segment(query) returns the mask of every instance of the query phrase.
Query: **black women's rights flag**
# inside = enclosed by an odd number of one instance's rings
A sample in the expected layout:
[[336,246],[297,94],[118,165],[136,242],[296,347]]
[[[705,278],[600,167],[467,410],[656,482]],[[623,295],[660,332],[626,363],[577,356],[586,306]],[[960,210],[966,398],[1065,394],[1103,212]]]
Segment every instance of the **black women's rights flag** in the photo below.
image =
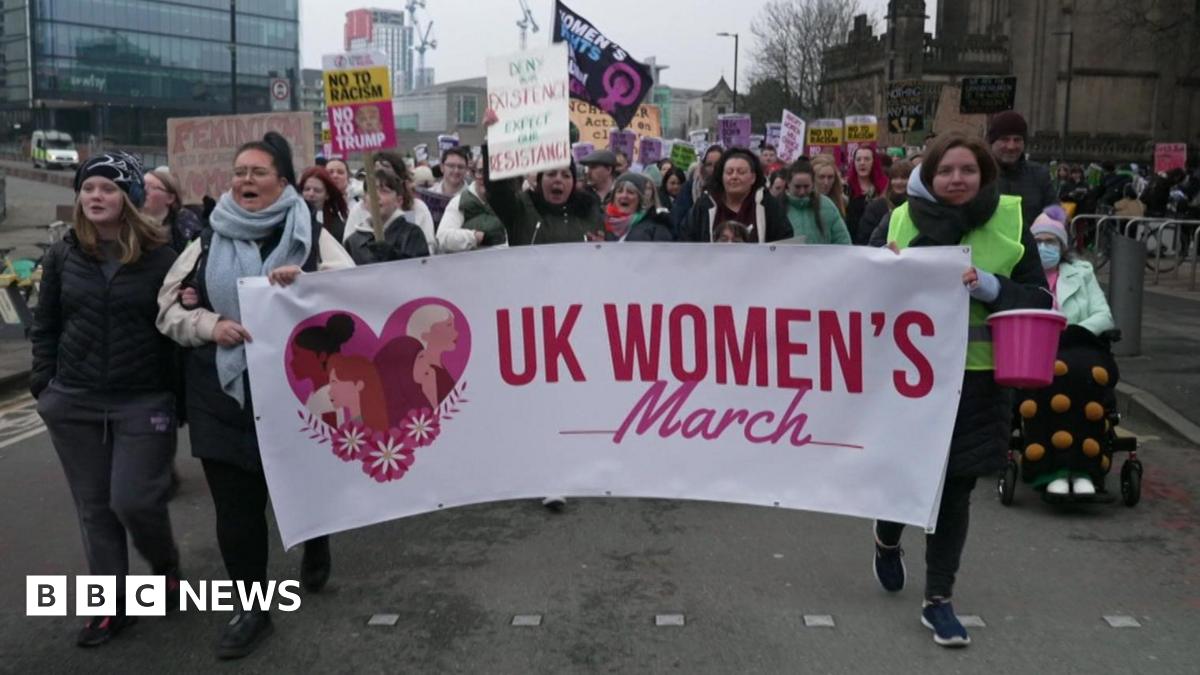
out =
[[598,31],[591,23],[568,8],[561,2],[556,2],[553,42],[566,42],[570,47],[568,51],[571,82],[571,97],[584,100],[608,112],[622,129],[628,126],[634,117],[640,104],[653,85],[653,75],[647,66],[634,60],[625,50]]

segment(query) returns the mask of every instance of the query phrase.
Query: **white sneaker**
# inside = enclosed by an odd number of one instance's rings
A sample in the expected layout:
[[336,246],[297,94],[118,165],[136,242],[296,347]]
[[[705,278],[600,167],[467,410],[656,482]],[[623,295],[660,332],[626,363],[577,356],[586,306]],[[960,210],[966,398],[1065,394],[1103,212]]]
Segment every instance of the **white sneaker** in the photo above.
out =
[[1066,478],[1060,478],[1052,481],[1046,486],[1046,493],[1054,495],[1064,495],[1068,494],[1070,490],[1070,486]]
[[1092,481],[1087,477],[1075,477],[1072,483],[1073,492],[1078,495],[1092,495],[1096,494],[1096,490]]
[[561,496],[547,496],[542,501],[543,506],[551,510],[558,511],[565,507],[566,503],[565,497]]

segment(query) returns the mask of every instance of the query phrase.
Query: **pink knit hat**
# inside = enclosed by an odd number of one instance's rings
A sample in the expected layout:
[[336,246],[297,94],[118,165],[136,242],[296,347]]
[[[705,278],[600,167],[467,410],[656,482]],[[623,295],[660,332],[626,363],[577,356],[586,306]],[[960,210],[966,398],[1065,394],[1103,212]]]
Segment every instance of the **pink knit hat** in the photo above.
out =
[[1035,220],[1030,229],[1032,235],[1045,234],[1051,234],[1060,240],[1063,249],[1068,248],[1069,244],[1068,236],[1065,225],[1066,217],[1065,211],[1059,205],[1053,205],[1045,209]]

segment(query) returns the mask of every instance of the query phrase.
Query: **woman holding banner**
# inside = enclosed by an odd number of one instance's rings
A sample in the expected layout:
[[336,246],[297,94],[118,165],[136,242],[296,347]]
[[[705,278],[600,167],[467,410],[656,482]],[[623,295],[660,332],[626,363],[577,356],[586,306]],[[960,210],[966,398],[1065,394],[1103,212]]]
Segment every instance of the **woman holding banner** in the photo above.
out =
[[693,206],[687,220],[680,226],[680,241],[714,242],[714,228],[729,219],[744,224],[750,231],[751,240],[760,243],[778,241],[792,237],[792,228],[783,209],[778,200],[770,196],[766,189],[766,178],[756,155],[744,148],[730,148],[722,153],[714,168],[705,192]]
[[[926,535],[926,578],[921,622],[933,631],[936,644],[949,647],[965,646],[971,639],[953,611],[950,601],[968,529],[970,495],[979,476],[993,475],[1005,466],[1011,423],[1011,391],[1000,387],[993,378],[993,351],[985,320],[990,313],[1018,309],[1050,309],[1052,302],[1034,238],[1023,225],[1020,197],[1000,196],[998,181],[999,169],[988,148],[981,141],[949,133],[934,140],[919,171],[914,171],[907,186],[908,200],[889,214],[888,243],[899,254],[909,246],[971,246],[972,265],[961,279],[971,297],[966,369],[952,437],[935,532]],[[874,529],[876,549],[874,561],[875,577],[885,590],[895,593],[904,587],[906,575],[900,542],[904,525],[877,520]]]
[[[267,582],[268,529],[266,515],[268,492],[260,458],[244,346],[252,337],[241,324],[237,285],[239,277],[267,276],[273,284],[290,285],[301,273],[354,265],[339,244],[313,220],[308,207],[294,187],[295,179],[290,146],[281,135],[270,131],[262,140],[245,143],[235,155],[231,190],[222,195],[210,218],[210,227],[185,250],[168,272],[158,296],[158,329],[188,349],[185,365],[189,429],[193,455],[201,459],[215,507],[218,544],[231,581]],[[273,630],[269,612],[242,608],[224,628],[216,651],[219,658],[240,658],[252,652]],[[301,577],[307,590],[319,590],[328,579],[331,564],[327,536],[306,542]]]

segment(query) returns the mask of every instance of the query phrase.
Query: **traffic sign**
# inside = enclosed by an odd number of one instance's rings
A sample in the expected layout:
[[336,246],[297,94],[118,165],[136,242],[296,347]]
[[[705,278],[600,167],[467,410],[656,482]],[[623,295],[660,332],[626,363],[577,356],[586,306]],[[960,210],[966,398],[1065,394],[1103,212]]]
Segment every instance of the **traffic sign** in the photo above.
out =
[[289,80],[285,78],[273,78],[270,82],[270,89],[272,104],[272,110],[277,111],[285,111],[290,109],[291,97],[291,84]]

